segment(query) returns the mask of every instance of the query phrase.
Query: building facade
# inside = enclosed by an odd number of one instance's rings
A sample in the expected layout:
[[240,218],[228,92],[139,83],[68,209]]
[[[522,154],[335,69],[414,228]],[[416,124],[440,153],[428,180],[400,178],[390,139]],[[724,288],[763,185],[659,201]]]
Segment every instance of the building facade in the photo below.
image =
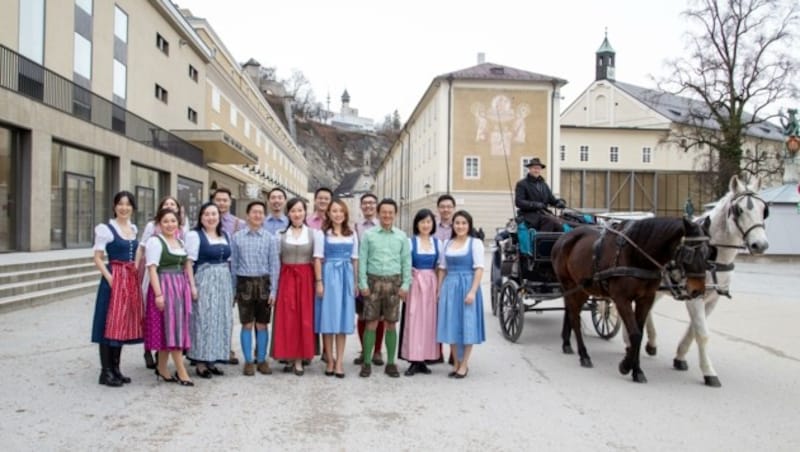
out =
[[[684,213],[687,202],[700,206],[715,200],[707,175],[714,168],[708,168],[709,148],[702,146],[684,146],[674,138],[686,124],[692,110],[701,107],[696,101],[678,96],[617,81],[615,72],[616,54],[606,37],[595,55],[596,80],[561,114],[561,141],[558,151],[561,168],[560,194],[570,206],[591,211],[648,211],[660,215],[678,216]],[[748,131],[745,141],[745,154],[753,152],[773,156],[782,149],[782,135],[777,127],[765,124]]]
[[[136,217],[140,226],[151,215],[157,199],[164,194],[184,192],[198,198],[208,181],[201,150],[172,134],[168,130],[195,126],[189,111],[204,112],[204,85],[199,82],[211,52],[168,0],[69,1],[3,0],[0,22],[0,183],[2,190],[3,217],[0,221],[0,251],[30,251],[91,246],[94,225],[111,217],[111,196],[120,189],[132,190],[140,199],[140,215]],[[140,69],[158,66],[159,72]]]
[[551,185],[559,186],[559,161],[554,158],[559,130],[559,88],[565,84],[565,80],[496,64],[479,61],[478,65],[434,78],[380,166],[376,176],[376,194],[393,198],[401,204],[399,224],[410,231],[413,216],[418,209],[435,207],[436,198],[445,193],[453,194],[459,209],[466,209],[473,215],[476,228],[481,227],[491,236],[495,228],[502,226],[516,214],[513,205],[513,187],[524,175],[524,163],[536,156],[547,165],[546,177]]

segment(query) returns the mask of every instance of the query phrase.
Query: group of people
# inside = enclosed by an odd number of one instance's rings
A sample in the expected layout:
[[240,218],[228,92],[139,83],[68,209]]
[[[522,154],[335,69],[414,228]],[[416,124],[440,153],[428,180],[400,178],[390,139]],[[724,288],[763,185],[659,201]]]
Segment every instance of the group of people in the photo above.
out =
[[[315,192],[312,214],[300,197],[287,200],[286,193],[278,187],[269,192],[266,203],[257,199],[246,205],[244,221],[231,213],[232,199],[229,189],[216,189],[210,201],[201,207],[195,224],[189,225],[176,198],[168,196],[160,202],[155,217],[145,228],[140,241],[132,219],[136,209],[135,197],[128,191],[117,192],[113,200],[113,218],[95,228],[94,261],[102,276],[95,307],[92,341],[99,344],[101,368],[99,384],[115,387],[131,382],[120,370],[121,346],[144,341],[145,361],[159,380],[194,386],[184,361],[194,364],[197,377],[208,378],[225,374],[216,364],[239,364],[232,346],[233,303],[239,313],[243,375],[272,374],[268,356],[284,364],[281,371],[301,376],[315,355],[322,355],[326,376],[345,378],[344,353],[347,337],[357,330],[362,349],[354,363],[360,366],[359,376],[370,377],[373,366],[382,366],[389,377],[400,377],[397,358],[410,362],[405,375],[432,373],[428,365],[443,361],[441,343],[450,345],[451,378],[466,378],[473,345],[485,341],[481,285],[484,263],[483,241],[476,239],[472,218],[465,210],[455,211],[455,199],[447,193],[437,200],[438,217],[429,209],[421,209],[414,217],[411,237],[394,225],[399,208],[394,200],[367,193],[360,198],[362,219],[352,224],[347,204],[324,187]],[[167,369],[171,357],[175,372]]]

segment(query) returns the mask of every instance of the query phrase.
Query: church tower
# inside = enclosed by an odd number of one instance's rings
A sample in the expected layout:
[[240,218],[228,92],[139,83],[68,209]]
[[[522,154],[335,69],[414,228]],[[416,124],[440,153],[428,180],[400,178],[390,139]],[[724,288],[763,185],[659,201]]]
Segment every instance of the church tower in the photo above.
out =
[[615,52],[609,43],[606,29],[605,37],[600,47],[596,52],[596,80],[602,80],[606,79],[611,81],[615,80]]

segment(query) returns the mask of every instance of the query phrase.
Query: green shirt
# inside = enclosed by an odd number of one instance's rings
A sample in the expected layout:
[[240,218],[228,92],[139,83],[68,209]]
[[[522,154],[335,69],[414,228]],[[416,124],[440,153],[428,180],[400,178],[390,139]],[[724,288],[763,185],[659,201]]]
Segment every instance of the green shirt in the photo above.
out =
[[359,289],[368,289],[367,274],[383,276],[401,275],[402,279],[401,289],[408,290],[411,282],[411,257],[409,241],[405,233],[394,226],[389,232],[379,225],[365,232],[359,246]]

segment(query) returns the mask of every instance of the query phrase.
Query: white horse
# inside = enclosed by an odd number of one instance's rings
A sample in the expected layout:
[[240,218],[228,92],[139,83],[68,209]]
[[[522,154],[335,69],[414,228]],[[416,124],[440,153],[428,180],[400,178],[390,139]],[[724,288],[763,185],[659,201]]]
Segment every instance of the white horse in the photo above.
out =
[[[739,250],[746,250],[753,254],[763,254],[769,246],[764,222],[769,213],[768,204],[757,195],[758,183],[748,186],[736,176],[732,176],[729,185],[729,192],[718,201],[713,209],[695,220],[701,222],[710,219],[709,231],[710,245],[718,251],[712,259],[713,268],[707,272],[707,287],[711,287],[704,297],[685,301],[690,318],[690,323],[678,346],[672,366],[677,370],[688,371],[688,364],[685,357],[693,341],[697,341],[700,365],[706,386],[720,387],[721,383],[709,356],[709,330],[707,319],[714,309],[721,295],[729,297],[730,282],[733,275],[734,262]],[[656,344],[656,334],[651,315],[646,321],[646,328],[648,340],[645,349],[648,354],[655,355],[657,351]]]

